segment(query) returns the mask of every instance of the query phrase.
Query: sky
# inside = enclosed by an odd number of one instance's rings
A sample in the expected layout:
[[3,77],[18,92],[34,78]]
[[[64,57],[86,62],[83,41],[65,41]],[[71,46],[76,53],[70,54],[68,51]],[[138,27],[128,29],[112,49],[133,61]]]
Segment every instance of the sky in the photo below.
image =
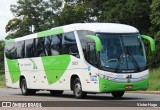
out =
[[9,20],[13,18],[13,15],[10,10],[10,5],[13,4],[14,4],[18,1],[16,0],[0,0],[0,40],[6,38],[4,37],[8,34],[5,32],[5,27],[7,24]]

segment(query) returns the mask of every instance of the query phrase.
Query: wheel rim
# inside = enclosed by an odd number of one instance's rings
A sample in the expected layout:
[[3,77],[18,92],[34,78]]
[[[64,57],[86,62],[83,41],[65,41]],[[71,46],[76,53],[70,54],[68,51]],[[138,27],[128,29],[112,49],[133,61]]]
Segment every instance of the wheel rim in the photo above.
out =
[[81,84],[80,83],[76,83],[75,86],[75,92],[76,96],[82,95],[80,94],[82,93]]

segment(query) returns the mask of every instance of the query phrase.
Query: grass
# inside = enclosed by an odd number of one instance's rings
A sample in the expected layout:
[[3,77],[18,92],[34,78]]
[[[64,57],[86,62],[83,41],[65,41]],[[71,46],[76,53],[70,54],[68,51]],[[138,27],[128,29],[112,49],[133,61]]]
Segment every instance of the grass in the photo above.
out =
[[[160,68],[158,69],[150,69],[150,73],[149,80],[150,78],[149,82],[149,86],[148,91],[160,91]],[[6,86],[5,81],[5,75],[3,74],[2,76],[0,73],[0,86]]]
[[160,68],[158,69],[151,69],[150,71],[149,82],[149,86],[148,90],[151,91],[160,91]]
[[0,86],[6,86],[5,79],[5,75],[3,74],[1,75],[0,73]]

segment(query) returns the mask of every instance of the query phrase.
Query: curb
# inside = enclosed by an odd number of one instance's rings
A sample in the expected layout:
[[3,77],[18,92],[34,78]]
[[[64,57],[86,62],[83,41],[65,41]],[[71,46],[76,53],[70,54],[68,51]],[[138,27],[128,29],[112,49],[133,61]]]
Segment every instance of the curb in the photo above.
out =
[[133,93],[146,94],[156,94],[160,95],[160,91],[128,91],[125,93]]

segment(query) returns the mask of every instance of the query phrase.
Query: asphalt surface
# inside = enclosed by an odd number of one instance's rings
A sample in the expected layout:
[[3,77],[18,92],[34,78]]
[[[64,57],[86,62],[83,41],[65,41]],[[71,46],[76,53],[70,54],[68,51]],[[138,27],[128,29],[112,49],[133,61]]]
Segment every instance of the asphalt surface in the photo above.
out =
[[[77,110],[83,107],[83,110],[91,110],[89,109],[95,110],[99,110],[106,109],[106,107],[112,110],[117,109],[122,110],[120,109],[125,110],[129,109],[132,110],[160,110],[160,102],[160,95],[156,94],[145,94],[129,93],[125,93],[123,97],[119,99],[117,99],[113,98],[111,94],[88,94],[86,98],[84,99],[75,99],[72,92],[67,91],[65,92],[60,96],[55,96],[51,95],[49,91],[42,91],[38,92],[34,95],[30,96],[25,96],[21,95],[21,93],[20,89],[6,88],[0,88],[0,101],[7,102],[9,101],[17,103],[20,102],[24,103],[25,102],[29,103],[27,102],[41,103],[41,101],[45,101],[43,102],[42,103],[42,108],[36,108],[40,110],[46,109],[48,110],[52,109],[56,110],[61,108],[62,109],[68,110],[75,109]],[[141,107],[137,105],[142,104]],[[14,109],[18,109],[16,108],[11,108]],[[159,107],[157,107],[155,106],[159,106]],[[152,104],[150,105],[147,104]],[[55,107],[53,108],[50,107]],[[46,107],[47,105],[47,109]]]

